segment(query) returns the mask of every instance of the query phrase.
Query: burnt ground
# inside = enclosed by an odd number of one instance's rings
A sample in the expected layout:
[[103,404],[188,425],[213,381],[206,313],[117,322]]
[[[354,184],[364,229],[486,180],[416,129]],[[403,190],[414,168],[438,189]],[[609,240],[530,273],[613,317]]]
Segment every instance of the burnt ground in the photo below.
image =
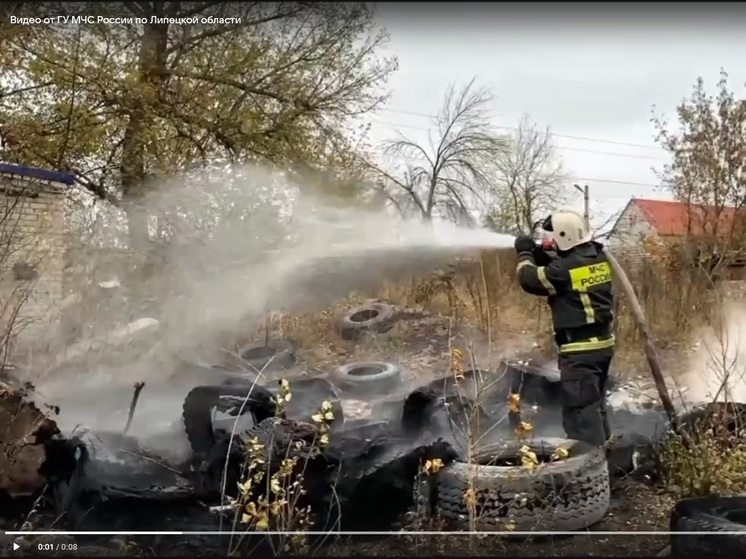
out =
[[[315,555],[372,557],[455,556],[646,556],[655,555],[668,545],[668,535],[593,535],[597,532],[651,532],[668,530],[670,511],[675,499],[658,487],[627,478],[612,480],[612,500],[610,510],[604,519],[588,531],[575,536],[527,539],[509,538],[491,535],[407,535],[371,538],[367,541],[334,541],[316,551]],[[403,311],[395,327],[384,336],[360,342],[346,342],[329,333],[319,353],[317,344],[315,348],[302,347],[301,356],[310,366],[298,374],[315,376],[342,362],[376,359],[395,361],[401,365],[406,378],[413,384],[441,376],[449,371],[451,348],[460,347],[467,353],[466,368],[472,356],[479,368],[493,369],[503,358],[530,354],[538,360],[547,361],[552,358],[538,352],[534,339],[520,332],[507,332],[493,336],[493,343],[489,345],[485,336],[468,324],[452,324],[447,317],[416,311]],[[142,537],[135,538],[119,537],[105,545],[80,541],[75,551],[45,551],[49,555],[110,556],[198,556],[206,554],[204,546],[196,542],[182,541],[181,537],[164,536],[160,538]],[[29,537],[13,555],[38,555],[40,541],[55,544],[75,542],[71,537]],[[5,537],[3,542],[1,555],[10,554],[11,539]],[[422,530],[444,531],[447,526],[423,525]]]
[[508,539],[497,536],[444,535],[440,536],[407,536],[395,537],[382,541],[364,543],[334,544],[326,552],[331,556],[400,557],[432,556],[524,556],[528,557],[549,556],[557,557],[570,556],[610,556],[627,557],[655,555],[669,545],[667,535],[592,535],[596,532],[636,531],[641,532],[664,531],[669,530],[669,518],[674,499],[659,489],[634,480],[622,479],[613,481],[611,508],[603,521],[594,526],[588,531],[575,536],[535,538],[531,540]]

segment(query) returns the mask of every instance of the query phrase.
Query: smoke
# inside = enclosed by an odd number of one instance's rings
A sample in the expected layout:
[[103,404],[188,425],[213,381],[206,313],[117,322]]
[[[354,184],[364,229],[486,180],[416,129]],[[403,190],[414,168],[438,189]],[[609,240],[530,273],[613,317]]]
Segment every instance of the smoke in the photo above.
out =
[[[98,429],[122,429],[134,381],[146,381],[131,433],[152,435],[177,430],[183,398],[196,381],[180,374],[179,360],[199,358],[202,353],[218,350],[224,335],[248,335],[266,310],[301,311],[320,309],[353,290],[371,289],[389,279],[426,272],[443,265],[463,249],[511,246],[512,237],[479,230],[460,229],[446,224],[401,219],[373,203],[358,203],[325,197],[316,189],[295,183],[287,175],[256,167],[227,167],[192,174],[185,180],[164,182],[151,187],[145,201],[154,218],[151,229],[164,242],[155,242],[158,266],[149,265],[137,254],[119,275],[130,296],[142,302],[140,316],[129,316],[130,320],[156,315],[161,324],[160,344],[146,355],[133,355],[124,366],[114,367],[101,364],[93,356],[80,366],[37,382],[38,393],[47,403],[61,406],[61,423],[71,426],[81,424]],[[121,215],[110,209],[99,211],[93,233],[86,236],[106,248],[123,244],[127,232],[121,229]],[[106,331],[114,321],[109,306],[88,310],[81,318],[88,330]],[[85,291],[89,286],[79,285],[77,291]]]
[[[444,224],[427,224],[419,220],[403,220],[379,208],[341,204],[339,200],[329,199],[292,182],[284,175],[256,168],[228,169],[221,179],[211,181],[207,192],[203,187],[186,195],[182,184],[158,189],[149,204],[167,215],[173,215],[175,205],[181,215],[188,214],[202,222],[212,222],[212,226],[190,242],[180,244],[178,236],[166,248],[170,269],[167,273],[167,288],[161,294],[161,312],[168,324],[170,342],[183,348],[193,347],[211,333],[234,329],[239,324],[251,324],[267,309],[293,311],[317,309],[347,295],[351,289],[365,290],[374,288],[385,280],[428,271],[447,262],[462,248],[500,246],[510,242],[507,237],[483,231],[462,229]],[[211,204],[211,217],[205,216],[206,198],[219,200],[218,208]]]
[[722,315],[717,324],[704,328],[700,334],[697,348],[690,358],[687,372],[679,378],[679,384],[686,389],[685,398],[689,403],[701,403],[714,400],[746,401],[746,303],[736,303],[730,301],[722,310]]

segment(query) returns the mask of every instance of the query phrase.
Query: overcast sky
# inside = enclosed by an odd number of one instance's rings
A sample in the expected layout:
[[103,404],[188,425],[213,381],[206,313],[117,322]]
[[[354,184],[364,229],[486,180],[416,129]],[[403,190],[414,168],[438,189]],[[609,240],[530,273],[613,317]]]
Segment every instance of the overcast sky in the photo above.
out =
[[510,4],[431,4],[425,5],[396,3],[379,5],[381,21],[392,35],[388,50],[399,58],[400,68],[391,81],[392,97],[386,108],[373,118],[373,141],[395,136],[397,130],[418,141],[426,141],[428,116],[438,111],[449,82],[466,83],[474,76],[481,85],[490,85],[496,97],[493,109],[497,126],[514,127],[524,112],[540,125],[550,126],[569,174],[577,182],[589,184],[596,223],[623,207],[631,195],[666,199],[668,194],[655,188],[657,181],[651,166],[662,166],[666,155],[654,142],[654,128],[650,121],[653,105],[670,115],[682,99],[689,95],[698,75],[704,77],[708,91],[714,92],[720,67],[728,71],[732,88],[741,95],[746,77],[746,34],[742,33],[746,7],[724,8],[714,3],[705,12],[702,5],[672,4],[673,16],[666,4],[630,4],[616,8],[609,4],[526,3],[520,9]]

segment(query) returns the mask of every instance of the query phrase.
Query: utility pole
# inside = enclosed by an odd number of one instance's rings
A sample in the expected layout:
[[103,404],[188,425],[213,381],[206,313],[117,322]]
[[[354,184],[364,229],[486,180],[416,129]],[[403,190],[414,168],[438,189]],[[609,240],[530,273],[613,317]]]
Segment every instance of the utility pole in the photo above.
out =
[[579,184],[573,184],[574,188],[583,193],[584,201],[584,216],[588,229],[590,229],[589,210],[589,185],[580,186]]

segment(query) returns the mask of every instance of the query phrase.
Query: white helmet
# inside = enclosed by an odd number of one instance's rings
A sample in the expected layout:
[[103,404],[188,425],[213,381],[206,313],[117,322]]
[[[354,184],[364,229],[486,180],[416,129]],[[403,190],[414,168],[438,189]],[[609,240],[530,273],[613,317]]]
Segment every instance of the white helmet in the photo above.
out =
[[563,209],[555,212],[550,216],[551,228],[547,229],[550,233],[560,251],[567,251],[574,247],[592,240],[592,233],[589,229],[585,219],[583,215],[576,211],[571,209]]

